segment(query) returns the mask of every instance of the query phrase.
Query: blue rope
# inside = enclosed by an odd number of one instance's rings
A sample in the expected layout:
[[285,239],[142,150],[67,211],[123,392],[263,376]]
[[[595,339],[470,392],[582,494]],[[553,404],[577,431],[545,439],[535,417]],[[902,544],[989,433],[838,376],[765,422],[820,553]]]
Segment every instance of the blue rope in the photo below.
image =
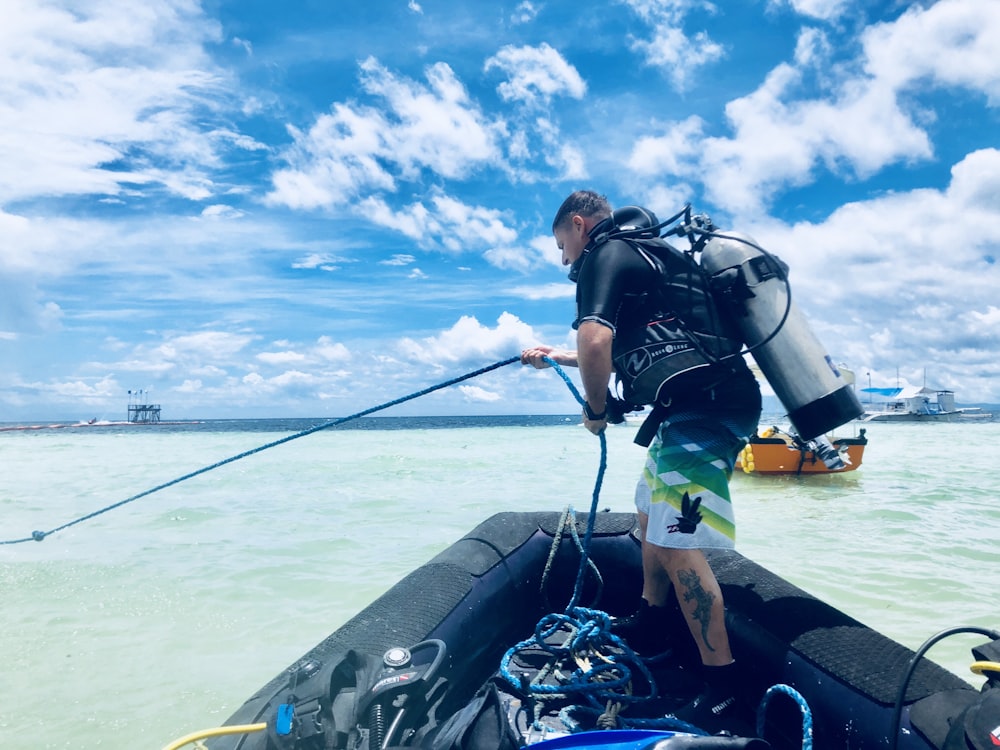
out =
[[[607,466],[607,443],[605,434],[603,430],[599,435],[601,453],[598,472],[593,490],[591,506],[588,518],[588,522],[583,544],[583,558],[579,567],[572,598],[566,609],[567,613],[575,607],[582,591],[582,584],[586,569],[586,564],[589,557],[589,550],[595,522],[600,493]],[[585,401],[572,381],[558,364],[547,356],[541,358],[556,371],[566,384],[581,407],[585,406]]]
[[[508,649],[502,657],[498,675],[516,690],[525,691],[541,702],[572,699],[581,702],[561,708],[558,715],[562,724],[571,732],[581,731],[581,725],[572,715],[589,715],[600,725],[606,715],[608,703],[624,705],[636,705],[655,700],[658,693],[655,679],[643,659],[611,631],[611,618],[606,612],[577,606],[564,614],[550,614],[543,617],[537,624],[533,635]],[[516,653],[528,649],[538,649],[550,654],[549,667],[538,674],[535,681],[527,683],[518,676],[512,663]],[[664,717],[656,719],[626,718],[618,716],[615,723],[622,728],[650,728],[680,730],[695,734],[706,734],[702,730],[673,717]],[[588,657],[589,668],[567,666],[555,685],[539,681],[557,672],[557,665],[574,665],[577,657]],[[642,676],[649,689],[643,694],[633,693],[633,676],[637,673]],[[553,642],[553,636],[561,632],[567,634],[561,643]],[[535,729],[545,729],[535,721]],[[617,652],[610,658],[606,655],[610,652]]]
[[[499,672],[502,677],[515,688],[522,687],[519,678],[512,672],[511,661],[518,651],[529,648],[538,648],[550,654],[556,659],[572,659],[574,655],[609,646],[619,649],[634,662],[635,667],[647,681],[650,687],[650,694],[646,696],[626,695],[615,690],[624,687],[631,681],[632,669],[622,661],[594,664],[588,674],[594,677],[617,671],[618,675],[601,682],[587,677],[578,668],[566,683],[559,685],[533,684],[531,691],[538,694],[557,695],[572,692],[602,700],[611,699],[620,702],[640,702],[656,696],[655,679],[643,662],[620,638],[611,632],[609,615],[599,610],[577,607],[571,613],[546,615],[537,623],[533,636],[509,648],[502,658]],[[561,630],[571,633],[569,639],[561,645],[550,643],[549,639]]]
[[[583,576],[589,561],[589,551],[600,492],[607,463],[607,446],[604,431],[599,434],[601,446],[600,466],[594,489],[587,530],[581,549],[582,557],[571,601],[563,615],[550,614],[540,620],[532,637],[508,649],[501,661],[499,675],[516,689],[526,689],[534,695],[556,698],[567,698],[569,694],[580,695],[588,705],[563,706],[558,715],[561,722],[571,733],[581,731],[581,724],[573,717],[578,714],[591,715],[599,724],[606,709],[602,703],[638,704],[658,697],[655,681],[642,659],[623,641],[611,631],[610,617],[603,611],[575,606],[581,593]],[[529,648],[539,648],[553,655],[553,663],[573,658],[574,654],[585,654],[609,645],[623,652],[611,662],[597,661],[586,674],[577,668],[569,678],[556,685],[536,684],[524,685],[511,671],[511,660],[518,651]],[[802,715],[802,750],[812,750],[813,721],[811,711],[804,697],[788,685],[779,684],[770,687],[762,699],[757,712],[757,734],[763,736],[765,712],[772,696],[782,694],[791,697],[800,708]],[[617,721],[620,727],[671,730],[701,736],[708,735],[704,730],[673,716],[653,718],[619,717]],[[618,691],[631,685],[632,672],[627,662],[634,663],[648,683],[650,692],[648,696],[638,696]],[[542,357],[565,382],[582,408],[585,403],[572,381],[550,357]],[[566,645],[554,645],[546,642],[561,629],[571,633]]]
[[[579,697],[587,704],[564,707],[559,713],[560,721],[572,732],[579,731],[581,725],[570,715],[576,713],[590,714],[599,719],[605,712],[607,703],[637,704],[657,698],[657,689],[655,679],[643,660],[623,641],[611,631],[611,617],[603,611],[576,606],[581,595],[584,576],[590,562],[589,553],[600,494],[607,465],[607,447],[606,436],[603,430],[599,435],[601,453],[598,473],[595,481],[585,537],[581,546],[581,559],[571,600],[563,614],[548,614],[538,622],[533,636],[509,648],[500,661],[499,676],[516,689],[523,689],[543,699],[566,698],[571,694]],[[575,655],[592,654],[590,669],[585,672],[579,667],[558,684],[525,684],[512,672],[511,661],[520,650],[538,648],[552,654],[551,664],[572,661]],[[625,727],[643,727],[680,730],[695,734],[706,734],[701,730],[672,716],[653,719],[623,719],[619,717],[618,722]],[[558,364],[548,357],[542,357],[564,381],[582,408],[585,403],[575,385]],[[631,694],[633,670],[638,670],[649,686],[648,696]],[[612,661],[606,661],[595,654],[608,646],[619,652]],[[547,641],[560,630],[570,634],[563,645],[555,645]]]
[[787,695],[796,703],[802,714],[802,750],[812,750],[813,744],[813,721],[810,707],[803,696],[793,688],[784,684],[776,684],[767,690],[760,703],[757,710],[757,725],[756,730],[759,737],[764,736],[766,710],[772,697],[779,694]]
[[422,396],[519,361],[520,356],[509,358],[408,395],[356,413],[348,416],[332,420],[238,454],[156,486],[48,531],[33,531],[29,537],[0,541],[0,545],[16,544],[28,541],[42,542],[46,537],[134,501],[225,465],[277,446],[368,415]]

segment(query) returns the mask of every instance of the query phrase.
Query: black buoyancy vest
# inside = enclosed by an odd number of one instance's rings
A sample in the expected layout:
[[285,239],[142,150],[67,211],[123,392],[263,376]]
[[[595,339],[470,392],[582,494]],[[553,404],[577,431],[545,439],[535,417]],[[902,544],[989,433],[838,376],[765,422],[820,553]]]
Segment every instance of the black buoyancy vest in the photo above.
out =
[[725,377],[741,361],[738,355],[742,347],[742,339],[734,322],[717,304],[712,295],[707,276],[692,255],[677,250],[661,239],[629,239],[625,241],[651,266],[661,281],[647,292],[630,298],[619,312],[611,358],[622,384],[624,400],[634,405],[651,404],[664,400],[686,379],[678,376],[713,367],[720,372],[707,375],[703,385],[708,388]]

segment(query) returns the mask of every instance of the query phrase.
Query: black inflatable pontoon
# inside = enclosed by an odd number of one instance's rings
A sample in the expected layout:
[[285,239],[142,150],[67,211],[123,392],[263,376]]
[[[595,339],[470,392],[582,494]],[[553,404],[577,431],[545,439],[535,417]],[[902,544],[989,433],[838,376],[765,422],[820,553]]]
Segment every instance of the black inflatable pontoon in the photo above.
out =
[[[576,519],[575,536],[565,527],[563,514],[541,513],[499,513],[410,574],[257,692],[226,723],[235,726],[267,722],[267,731],[214,738],[207,745],[213,750],[378,750],[402,746],[435,750],[504,750],[540,742],[539,750],[586,746],[621,750],[728,747],[799,748],[810,744],[818,749],[897,748],[909,750],[996,747],[1000,736],[990,737],[990,723],[1000,727],[1000,693],[993,675],[982,692],[925,658],[910,669],[915,652],[876,632],[734,552],[712,553],[709,558],[723,589],[732,649],[746,676],[740,695],[751,710],[741,737],[700,737],[656,724],[660,716],[691,698],[692,681],[683,679],[684,671],[645,663],[631,668],[630,696],[611,712],[616,730],[593,733],[586,698],[566,697],[558,714],[551,710],[555,699],[530,694],[530,682],[566,683],[577,666],[545,667],[545,645],[565,630],[544,631],[522,654],[512,648],[530,641],[544,618],[574,603],[617,617],[631,612],[641,591],[641,561],[634,514],[596,513],[588,549],[592,565],[581,572],[581,541],[586,541],[587,518]],[[979,659],[998,661],[1000,641],[972,650]],[[654,686],[658,694],[640,702],[640,694]],[[897,708],[897,696],[905,683],[905,695]],[[752,714],[767,694],[766,707]]]

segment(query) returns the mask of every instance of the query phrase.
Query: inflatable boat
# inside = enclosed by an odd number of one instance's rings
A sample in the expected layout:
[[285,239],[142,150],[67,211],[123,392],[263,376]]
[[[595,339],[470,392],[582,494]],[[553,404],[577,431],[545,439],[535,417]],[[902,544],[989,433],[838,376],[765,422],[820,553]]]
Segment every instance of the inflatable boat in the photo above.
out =
[[635,514],[603,512],[577,519],[570,513],[498,513],[407,576],[252,695],[206,743],[210,750],[384,750],[404,747],[431,750],[506,750],[537,745],[538,750],[589,748],[596,750],[676,750],[688,748],[948,749],[997,747],[1000,737],[1000,633],[972,628],[988,639],[971,651],[986,682],[980,689],[796,587],[734,551],[714,552],[708,557],[723,589],[732,648],[742,673],[739,689],[741,716],[736,726],[712,733],[671,719],[673,710],[689,701],[698,687],[690,656],[679,644],[662,658],[641,654],[614,635],[613,619],[633,612],[641,592],[641,559]]

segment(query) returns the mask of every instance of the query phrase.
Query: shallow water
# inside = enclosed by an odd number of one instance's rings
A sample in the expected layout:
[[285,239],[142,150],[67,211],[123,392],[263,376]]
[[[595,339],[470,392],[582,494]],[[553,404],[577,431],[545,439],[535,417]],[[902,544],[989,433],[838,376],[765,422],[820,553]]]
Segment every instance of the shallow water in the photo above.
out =
[[[0,546],[4,626],[0,632],[0,746],[7,748],[159,748],[187,732],[220,724],[251,694],[406,573],[498,510],[589,510],[598,464],[600,443],[570,419],[486,423],[389,421],[362,429],[333,428],[249,456],[55,533],[43,541]],[[944,628],[963,625],[998,628],[994,587],[1000,565],[1000,511],[993,486],[992,448],[1000,437],[1000,422],[979,424],[869,425],[864,465],[856,472],[834,476],[774,478],[737,474],[733,483],[740,552],[913,649]],[[229,422],[188,428],[97,428],[0,433],[0,539],[16,539],[52,529],[163,483],[307,427],[303,423]],[[608,432],[608,466],[598,507],[627,512],[643,455],[627,425]],[[968,680],[969,648],[983,639],[964,635],[936,645],[929,656]]]

